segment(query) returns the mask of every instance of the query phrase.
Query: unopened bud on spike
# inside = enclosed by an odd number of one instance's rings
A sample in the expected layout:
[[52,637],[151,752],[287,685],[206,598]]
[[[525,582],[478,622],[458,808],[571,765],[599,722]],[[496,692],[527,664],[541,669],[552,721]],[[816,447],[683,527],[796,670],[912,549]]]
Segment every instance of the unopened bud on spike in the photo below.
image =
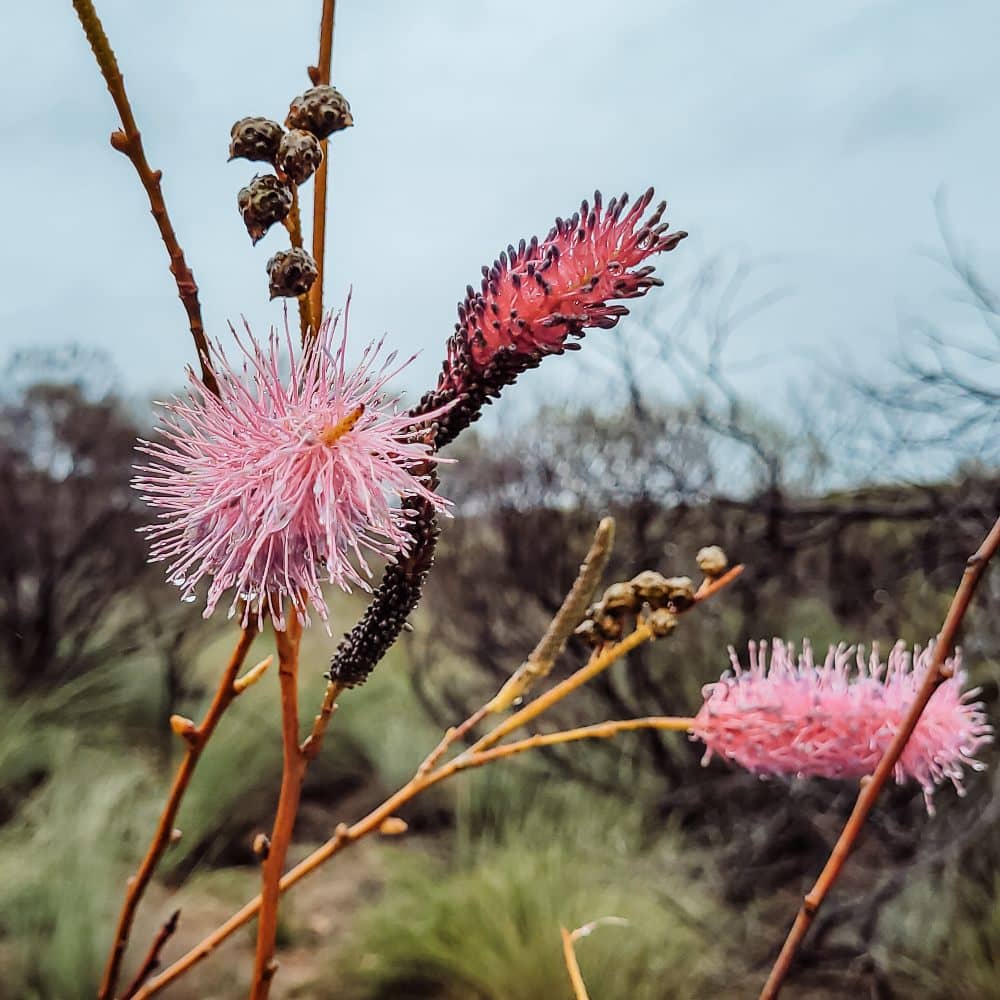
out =
[[302,248],[293,248],[285,251],[280,251],[270,258],[267,264],[269,279],[270,298],[283,297],[296,297],[306,294],[312,286],[318,275],[318,270],[315,262],[310,254]]
[[307,130],[320,139],[325,139],[333,133],[353,125],[353,119],[348,102],[340,92],[330,85],[322,85],[309,89],[292,101],[285,124],[288,128]]
[[270,846],[270,840],[266,833],[258,833],[254,838],[252,847],[254,854],[261,858],[262,860],[266,860],[269,854]]
[[319,140],[310,132],[299,128],[286,133],[281,140],[275,162],[276,167],[296,184],[301,185],[312,176],[322,161],[323,153]]
[[236,122],[231,128],[230,159],[241,158],[253,161],[262,161],[274,163],[284,132],[278,123],[262,117],[247,117]]
[[272,174],[256,176],[247,187],[241,189],[238,195],[238,205],[248,232],[254,243],[258,242],[273,224],[280,222],[287,216],[292,204],[292,190],[276,176]]

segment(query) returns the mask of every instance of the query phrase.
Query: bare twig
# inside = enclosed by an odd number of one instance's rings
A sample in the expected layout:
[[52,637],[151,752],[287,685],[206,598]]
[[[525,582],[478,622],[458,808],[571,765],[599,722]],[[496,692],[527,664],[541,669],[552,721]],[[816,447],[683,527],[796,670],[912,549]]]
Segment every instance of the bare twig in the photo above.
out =
[[113,997],[120,972],[120,968],[138,906],[161,858],[171,842],[176,817],[182,800],[203,750],[228,706],[238,694],[235,681],[257,632],[256,626],[252,620],[242,631],[210,705],[201,723],[185,734],[186,752],[176,773],[158,823],[157,829],[137,872],[129,879],[113,942],[98,995],[99,1000],[109,1000]]
[[333,681],[328,681],[324,694],[319,713],[315,716],[310,734],[300,747],[301,752],[311,761],[318,755],[326,729],[333,714],[337,708],[336,700],[344,690],[343,686]]
[[951,676],[946,661],[954,646],[957,635],[979,581],[988,563],[1000,547],[1000,519],[998,519],[977,551],[969,559],[937,640],[931,662],[918,692],[898,731],[871,776],[863,778],[855,805],[816,883],[805,897],[792,927],[760,995],[761,1000],[773,1000],[777,998],[800,945],[821,905],[839,876],[881,791],[891,776],[924,710],[938,687]]
[[131,1000],[142,985],[160,965],[160,955],[163,948],[176,931],[178,926],[181,911],[177,908],[160,928],[151,945],[147,955],[132,981],[122,996],[122,1000]]
[[575,953],[573,935],[564,927],[560,928],[562,940],[563,954],[565,963],[573,989],[575,1000],[590,1000]]
[[119,115],[122,127],[111,134],[111,146],[131,160],[150,202],[151,211],[170,260],[170,271],[174,277],[180,299],[185,309],[198,356],[204,385],[218,396],[218,384],[211,366],[207,340],[205,335],[198,296],[198,288],[178,241],[168,214],[161,188],[162,172],[151,168],[147,160],[139,132],[115,55],[91,0],[73,0],[73,5],[96,59]]

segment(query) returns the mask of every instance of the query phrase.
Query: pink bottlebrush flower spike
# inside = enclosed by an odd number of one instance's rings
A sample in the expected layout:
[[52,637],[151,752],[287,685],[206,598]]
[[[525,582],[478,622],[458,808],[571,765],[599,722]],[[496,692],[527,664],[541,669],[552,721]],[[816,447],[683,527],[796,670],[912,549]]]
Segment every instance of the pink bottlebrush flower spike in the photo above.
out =
[[[230,616],[245,599],[244,625],[254,608],[261,622],[266,610],[279,630],[285,628],[284,602],[287,597],[306,624],[310,604],[325,622],[329,614],[321,588],[321,578],[348,590],[355,585],[367,590],[371,572],[364,552],[390,558],[410,544],[405,522],[411,514],[396,503],[399,497],[421,496],[440,510],[447,505],[419,476],[434,459],[430,446],[413,433],[427,418],[397,412],[394,400],[384,398],[385,386],[409,361],[394,367],[395,353],[377,365],[380,344],[369,346],[356,369],[345,367],[346,331],[335,344],[337,317],[327,316],[312,347],[297,361],[290,337],[272,332],[266,344],[257,344],[251,333],[240,377],[217,344],[213,349],[214,366],[220,378],[220,399],[211,394],[191,371],[189,397],[166,404],[162,443],[140,442],[139,450],[149,456],[132,483],[147,502],[163,511],[157,524],[142,529],[152,540],[151,561],[168,561],[168,579],[182,589],[182,600],[194,602],[197,583],[211,577],[204,615],[210,617],[224,592],[235,589]],[[286,354],[291,367],[287,381],[279,373]]]
[[[934,644],[910,654],[902,642],[896,643],[884,665],[875,646],[867,662],[862,648],[831,647],[822,666],[815,664],[809,644],[797,658],[793,646],[774,640],[768,665],[768,643],[750,644],[750,669],[742,669],[734,650],[729,649],[734,671],[704,689],[705,700],[690,732],[707,746],[704,764],[716,753],[759,775],[790,775],[798,777],[859,778],[874,770],[909,709],[928,668]],[[964,767],[979,771],[985,766],[973,757],[992,737],[982,703],[971,702],[979,690],[961,692],[965,677],[960,668],[960,653],[948,661],[954,672],[934,693],[900,759],[894,776],[899,783],[911,778],[921,785],[929,813],[933,812],[931,796],[937,785],[949,779],[961,795]]]

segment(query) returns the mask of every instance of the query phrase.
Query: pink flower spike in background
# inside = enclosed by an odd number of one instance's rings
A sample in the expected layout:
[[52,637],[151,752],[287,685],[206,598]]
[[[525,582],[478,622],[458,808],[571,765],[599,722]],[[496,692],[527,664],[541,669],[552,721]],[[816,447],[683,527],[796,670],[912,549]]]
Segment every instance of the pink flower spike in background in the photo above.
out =
[[[815,663],[808,643],[797,658],[793,646],[774,640],[768,665],[768,643],[750,644],[750,667],[743,670],[733,649],[729,650],[734,672],[704,689],[705,701],[690,732],[707,746],[704,764],[716,753],[757,774],[856,779],[873,772],[913,701],[930,661],[934,643],[911,654],[902,642],[896,643],[884,665],[875,646],[867,661],[862,648],[831,647],[822,666]],[[960,668],[960,653],[948,662],[955,672],[936,691],[907,744],[894,774],[899,783],[911,778],[921,785],[929,813],[933,812],[931,797],[936,786],[949,779],[961,795],[964,767],[980,771],[984,766],[973,755],[993,738],[982,704],[971,701],[979,691],[961,692],[965,677]]]
[[[284,602],[287,597],[306,623],[310,604],[325,622],[329,613],[320,587],[323,579],[349,591],[353,585],[367,590],[371,573],[365,553],[390,558],[407,548],[410,537],[405,529],[409,512],[399,506],[400,497],[424,496],[440,511],[447,505],[420,476],[436,458],[415,432],[427,418],[396,412],[396,400],[384,398],[385,385],[409,362],[394,366],[395,353],[379,364],[380,344],[369,346],[356,369],[345,367],[346,331],[335,343],[337,318],[329,315],[322,323],[314,346],[298,359],[289,335],[272,334],[260,345],[250,333],[240,374],[216,344],[212,362],[221,382],[218,399],[191,372],[188,398],[167,403],[160,442],[141,441],[138,449],[148,456],[132,483],[150,505],[160,509],[159,522],[143,529],[151,539],[151,561],[168,561],[167,579],[182,589],[182,600],[195,601],[195,588],[203,578],[211,578],[204,615],[209,617],[225,591],[234,590],[230,616],[245,599],[244,625],[255,610],[261,622],[266,612],[279,630],[285,628]],[[291,369],[286,380],[279,373],[286,357]]]

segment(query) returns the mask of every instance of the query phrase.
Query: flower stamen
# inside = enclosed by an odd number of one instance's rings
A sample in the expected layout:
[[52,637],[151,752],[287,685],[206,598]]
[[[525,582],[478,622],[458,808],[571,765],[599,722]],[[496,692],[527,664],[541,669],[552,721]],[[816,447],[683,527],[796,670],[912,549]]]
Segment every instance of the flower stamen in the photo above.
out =
[[355,408],[336,423],[323,428],[319,436],[323,444],[330,446],[353,429],[365,411],[365,406],[361,404]]

